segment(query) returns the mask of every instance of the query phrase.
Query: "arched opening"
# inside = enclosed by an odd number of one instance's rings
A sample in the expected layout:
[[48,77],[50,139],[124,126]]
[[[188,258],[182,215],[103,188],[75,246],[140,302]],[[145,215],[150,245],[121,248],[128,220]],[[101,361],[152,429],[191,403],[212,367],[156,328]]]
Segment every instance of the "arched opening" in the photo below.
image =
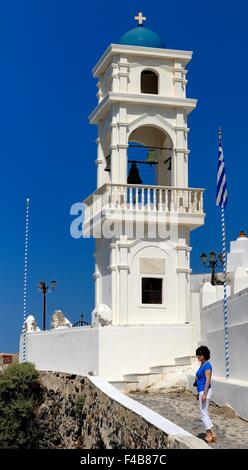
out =
[[156,94],[158,94],[158,76],[154,71],[150,70],[143,70],[141,73],[141,93]]
[[127,183],[137,185],[135,184],[165,186],[171,186],[172,162],[173,147],[171,138],[167,134],[157,127],[147,125],[139,127],[132,132],[129,137],[128,154]]

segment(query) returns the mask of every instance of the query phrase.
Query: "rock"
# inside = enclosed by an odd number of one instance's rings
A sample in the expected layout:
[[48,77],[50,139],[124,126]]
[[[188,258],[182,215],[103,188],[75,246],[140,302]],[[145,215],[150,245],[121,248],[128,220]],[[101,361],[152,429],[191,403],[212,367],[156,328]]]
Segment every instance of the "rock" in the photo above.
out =
[[72,327],[72,323],[64,316],[61,310],[55,310],[54,314],[52,315],[51,324],[51,329],[64,328]]
[[92,312],[92,325],[95,326],[107,326],[112,324],[112,310],[105,304],[100,304],[96,306],[96,307]]
[[29,315],[26,320],[25,322],[25,326],[26,332],[31,332],[40,331],[40,329],[37,325],[36,321],[33,315]]

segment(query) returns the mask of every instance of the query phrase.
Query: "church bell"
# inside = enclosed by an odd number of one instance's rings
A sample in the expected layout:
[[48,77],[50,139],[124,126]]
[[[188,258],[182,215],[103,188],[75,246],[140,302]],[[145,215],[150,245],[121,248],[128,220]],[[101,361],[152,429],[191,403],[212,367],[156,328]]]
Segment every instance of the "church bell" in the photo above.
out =
[[150,165],[158,163],[158,160],[155,152],[153,148],[149,149],[147,157],[146,162],[152,164]]
[[168,169],[170,171],[171,171],[172,163],[172,157],[167,158],[164,162],[164,164],[168,164],[167,170]]
[[138,168],[136,164],[137,163],[132,163],[131,166],[128,177],[127,182],[129,184],[142,184],[142,181],[140,177]]
[[109,154],[106,158],[106,166],[104,171],[110,172],[111,170],[111,155]]

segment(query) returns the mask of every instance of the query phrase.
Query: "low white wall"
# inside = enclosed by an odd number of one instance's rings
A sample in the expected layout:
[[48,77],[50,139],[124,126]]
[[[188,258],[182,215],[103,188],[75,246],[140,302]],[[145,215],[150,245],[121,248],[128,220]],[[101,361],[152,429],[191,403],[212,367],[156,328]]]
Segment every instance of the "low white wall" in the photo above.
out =
[[[244,361],[248,354],[248,290],[246,289],[228,299],[228,322],[230,373],[230,378],[239,380],[248,381],[248,368],[244,365]],[[219,301],[204,308],[201,313],[201,342],[206,344],[210,349],[214,375],[225,378],[225,358],[224,325],[223,301]]]
[[122,380],[124,374],[135,373],[148,373],[150,366],[174,364],[175,357],[186,356],[191,356],[194,349],[192,345],[192,327],[189,325],[169,325],[156,326],[152,325],[120,327],[106,327],[99,329],[99,375],[110,380]]
[[[210,282],[206,282],[201,291],[201,304],[203,308],[209,305],[217,302],[223,300],[224,294],[224,289],[223,285],[219,285],[213,286]],[[227,295],[229,296],[231,293],[231,286],[227,284]]]
[[87,327],[69,328],[43,332],[27,333],[26,338],[27,361],[34,362],[39,370],[47,370],[73,373],[83,375],[87,374],[91,370],[108,380],[118,381],[123,379],[123,374],[134,373],[147,373],[151,366],[174,364],[175,357],[192,355],[196,347],[192,343],[192,327],[188,325],[170,325],[151,326],[147,325],[141,326],[109,326],[97,328]]
[[[227,380],[223,378],[212,376],[212,388],[213,392],[211,400],[220,406],[226,405],[230,407],[242,418],[248,421],[248,382],[244,381],[240,381],[232,379]],[[188,387],[193,393],[197,393],[196,391],[196,387],[193,387],[193,383],[195,379],[195,376],[189,376],[188,383]]]
[[[229,286],[228,293],[232,292],[227,301],[228,325],[229,355],[229,377],[226,381],[225,341],[224,326],[223,291],[223,286],[211,286],[208,282],[203,286],[201,294],[202,303],[201,314],[201,339],[198,343],[207,345],[211,352],[211,360],[213,367],[213,375],[212,379],[213,391],[212,401],[220,405],[226,405],[232,408],[244,419],[248,420],[248,369],[245,364],[248,353],[248,288],[243,289],[243,286],[247,285],[247,275],[242,268],[237,268],[231,279],[231,286]],[[193,379],[192,376],[189,382],[189,387],[194,393],[196,388],[192,387]]]
[[[89,371],[94,371],[98,375],[98,330],[94,328],[82,327],[75,327],[77,328],[58,329],[42,332],[26,333],[26,360],[34,363],[39,370],[47,370],[72,373],[80,375],[87,375]],[[22,357],[21,350],[22,338],[20,344],[20,358]]]

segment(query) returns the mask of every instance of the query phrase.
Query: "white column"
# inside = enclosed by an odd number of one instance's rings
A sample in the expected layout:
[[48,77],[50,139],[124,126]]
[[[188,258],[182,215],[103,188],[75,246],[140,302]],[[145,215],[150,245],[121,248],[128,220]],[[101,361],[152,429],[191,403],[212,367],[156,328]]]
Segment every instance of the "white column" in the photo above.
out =
[[103,97],[103,77],[102,75],[99,79],[98,83],[97,84],[98,91],[97,93],[98,103],[100,103],[102,101]]
[[127,184],[127,156],[128,142],[127,125],[128,127],[127,120],[127,112],[126,107],[120,106],[119,112],[118,131],[118,182],[121,184]]
[[93,275],[93,276],[95,280],[95,306],[96,306],[103,302],[101,302],[101,277],[97,267],[97,265],[95,269],[96,269],[94,274]]
[[185,323],[189,321],[189,312],[190,290],[190,274],[191,272],[189,260],[189,253],[191,249],[187,244],[188,238],[188,229],[184,227],[179,229],[179,236],[177,250],[177,265],[178,287],[178,323]]
[[117,252],[116,254],[117,249],[116,242],[112,242],[114,243],[110,243],[110,262],[111,280],[111,284],[112,306],[112,324],[114,325],[118,325],[119,323],[119,313],[117,300],[118,296],[118,287],[117,282],[118,276],[116,264],[117,262],[116,257],[117,259]]
[[127,60],[127,57],[121,57],[119,63],[119,70],[118,74],[119,80],[119,91],[122,93],[126,93],[128,92],[128,88],[129,70],[129,64]]
[[176,148],[174,149],[175,155],[174,154],[175,162],[174,185],[178,187],[188,187],[188,156],[189,152],[187,146],[187,127],[184,112],[182,111],[178,111],[177,116],[177,123],[175,131],[176,131]]
[[98,138],[96,139],[97,147],[97,158],[96,162],[97,168],[97,188],[98,188],[104,184],[104,173],[103,175],[105,161],[103,147],[102,134],[102,130],[103,126],[102,123],[99,123],[98,128]]
[[117,117],[117,113],[118,109],[116,104],[112,108],[112,112],[111,133],[111,183],[116,185],[119,181],[118,176],[118,132]]
[[93,276],[95,280],[95,308],[98,304],[102,303],[101,300],[102,302],[101,275],[98,267],[99,263],[99,252],[101,241],[100,239],[96,239],[96,248],[94,253],[93,254],[93,255],[95,259],[95,271],[93,275]]
[[119,297],[118,301],[119,307],[119,324],[124,325],[128,324],[128,275],[129,271],[128,262],[128,251],[127,236],[121,236],[118,243],[119,259],[118,265],[119,279]]
[[174,96],[177,97],[184,98],[186,95],[186,87],[187,81],[185,77],[187,72],[182,66],[183,65],[179,62],[175,61],[174,66],[174,76],[173,80],[174,84]]
[[112,60],[112,71],[111,75],[112,79],[111,90],[113,92],[119,92],[119,84],[118,69],[119,71],[118,62],[118,57],[116,56],[114,56]]

